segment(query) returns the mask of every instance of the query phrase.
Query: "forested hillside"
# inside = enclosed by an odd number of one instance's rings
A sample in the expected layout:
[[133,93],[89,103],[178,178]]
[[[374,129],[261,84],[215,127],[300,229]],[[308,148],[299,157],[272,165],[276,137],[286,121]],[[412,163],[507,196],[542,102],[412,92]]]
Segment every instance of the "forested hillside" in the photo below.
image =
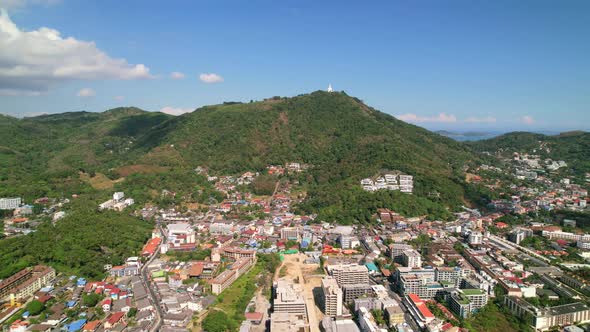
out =
[[[340,219],[345,222],[366,221],[377,207],[389,207],[421,214],[431,214],[435,218],[448,216],[448,209],[464,204],[464,169],[478,159],[466,145],[401,121],[367,106],[363,102],[344,93],[317,92],[290,98],[276,97],[253,103],[229,103],[205,107],[178,117],[146,112],[133,108],[120,108],[101,113],[76,112],[19,119],[2,117],[0,126],[10,129],[3,133],[3,149],[0,155],[0,162],[4,167],[0,179],[2,186],[0,196],[19,195],[29,199],[47,195],[57,196],[90,191],[89,182],[96,188],[130,188],[128,184],[140,183],[146,179],[134,179],[134,174],[158,178],[167,173],[181,174],[198,166],[206,166],[216,174],[231,174],[251,170],[263,171],[267,165],[296,161],[312,165],[309,171],[301,180],[310,195],[301,208],[308,212],[317,212],[327,220]],[[380,170],[397,170],[414,176],[415,194],[399,196],[393,193],[368,194],[359,190],[359,179],[377,174]],[[209,190],[203,186],[198,190]]]

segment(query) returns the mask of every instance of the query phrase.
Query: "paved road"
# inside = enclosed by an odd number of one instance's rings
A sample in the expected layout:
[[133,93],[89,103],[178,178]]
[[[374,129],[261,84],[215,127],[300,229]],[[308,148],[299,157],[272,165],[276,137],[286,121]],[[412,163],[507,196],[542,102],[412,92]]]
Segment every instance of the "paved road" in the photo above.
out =
[[147,267],[158,255],[160,249],[159,245],[155,252],[149,259],[142,267],[140,272],[140,276],[143,282],[144,287],[148,290],[148,293],[154,306],[156,310],[156,319],[152,323],[150,330],[152,332],[158,332],[162,324],[162,320],[163,314],[159,300],[154,291],[153,285],[148,277],[147,272]]

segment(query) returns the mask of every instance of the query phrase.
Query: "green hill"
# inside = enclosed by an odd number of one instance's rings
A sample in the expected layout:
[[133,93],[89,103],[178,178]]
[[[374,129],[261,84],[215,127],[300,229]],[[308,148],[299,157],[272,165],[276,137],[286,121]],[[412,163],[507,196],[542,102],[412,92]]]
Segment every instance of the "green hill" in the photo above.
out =
[[480,152],[486,151],[497,154],[504,157],[510,156],[513,152],[523,152],[531,154],[537,154],[544,158],[550,158],[554,160],[564,160],[571,166],[572,176],[578,177],[582,181],[586,173],[590,173],[590,133],[582,131],[573,131],[559,134],[560,135],[547,135],[524,132],[515,132],[502,135],[491,139],[474,142],[469,143],[474,150]]
[[[448,214],[445,208],[463,204],[463,167],[477,159],[466,145],[401,121],[368,106],[358,99],[339,93],[318,92],[289,98],[276,97],[259,102],[245,103],[229,103],[204,107],[178,117],[146,112],[134,108],[116,109],[101,113],[82,112],[47,115],[19,120],[11,118],[1,119],[3,125],[14,131],[6,140],[8,149],[0,157],[2,162],[11,166],[11,170],[0,175],[4,194],[41,195],[45,192],[70,192],[75,183],[75,190],[83,190],[83,184],[78,181],[78,171],[107,174],[113,181],[121,175],[120,168],[126,166],[140,166],[161,171],[175,169],[183,170],[206,166],[217,173],[236,173],[248,170],[262,170],[269,164],[281,164],[291,161],[311,164],[312,168],[301,181],[306,185],[311,197],[300,207],[309,212],[319,212],[325,219],[366,220],[377,207],[389,207],[415,214],[434,213],[439,216]],[[382,169],[402,171],[415,177],[415,195],[399,195],[391,192],[375,194],[366,193],[359,189],[359,179],[377,174]]]

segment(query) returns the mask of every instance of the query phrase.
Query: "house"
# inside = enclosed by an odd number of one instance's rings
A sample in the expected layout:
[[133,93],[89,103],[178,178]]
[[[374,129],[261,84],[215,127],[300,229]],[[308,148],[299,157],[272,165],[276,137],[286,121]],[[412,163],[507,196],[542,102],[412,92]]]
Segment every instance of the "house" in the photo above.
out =
[[112,301],[109,297],[102,302],[102,308],[104,312],[109,312],[111,309]]
[[111,329],[119,323],[124,320],[125,313],[121,312],[117,312],[112,314],[108,317],[108,318],[104,323],[104,328],[107,329]]
[[92,321],[85,324],[82,330],[84,332],[93,332],[97,330],[101,322],[99,321],[101,320],[94,320],[96,321]]

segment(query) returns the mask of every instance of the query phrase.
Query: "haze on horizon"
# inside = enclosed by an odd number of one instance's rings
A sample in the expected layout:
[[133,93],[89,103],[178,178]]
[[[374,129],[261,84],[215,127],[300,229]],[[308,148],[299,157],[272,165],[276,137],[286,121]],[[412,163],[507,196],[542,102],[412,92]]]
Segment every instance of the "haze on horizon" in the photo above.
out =
[[0,113],[22,116],[85,110],[95,112],[126,105],[178,115],[204,105],[233,101],[258,100],[276,95],[291,96],[326,88],[330,82],[335,89],[363,99],[367,104],[403,120],[432,130],[479,131],[541,131],[590,130],[590,44],[583,39],[590,34],[590,2],[581,0],[562,2],[539,0],[485,2],[461,0],[443,3],[435,0],[421,2],[385,1],[370,6],[330,1],[242,2],[238,1],[192,2],[121,1],[77,2],[70,0],[0,0]]

